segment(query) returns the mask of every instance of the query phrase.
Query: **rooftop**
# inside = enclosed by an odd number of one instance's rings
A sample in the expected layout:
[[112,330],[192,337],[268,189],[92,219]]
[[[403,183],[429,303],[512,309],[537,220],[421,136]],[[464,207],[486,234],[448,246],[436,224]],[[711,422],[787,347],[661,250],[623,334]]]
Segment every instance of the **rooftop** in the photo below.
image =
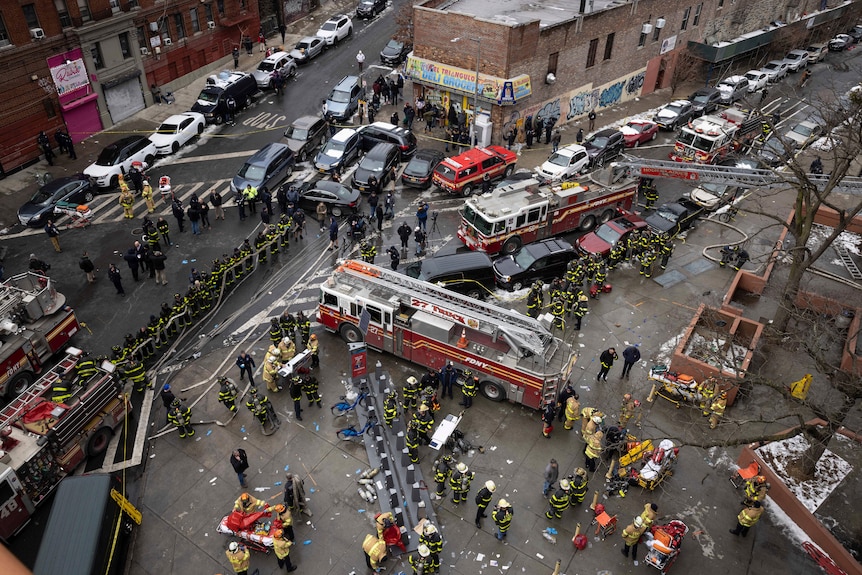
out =
[[[552,26],[576,17],[580,13],[581,0],[550,0],[546,1],[528,0],[451,0],[440,5],[439,9],[448,11],[474,15],[480,18],[512,25],[522,24],[538,20],[541,27]],[[597,12],[618,6],[627,4],[626,0],[585,0],[585,13]]]

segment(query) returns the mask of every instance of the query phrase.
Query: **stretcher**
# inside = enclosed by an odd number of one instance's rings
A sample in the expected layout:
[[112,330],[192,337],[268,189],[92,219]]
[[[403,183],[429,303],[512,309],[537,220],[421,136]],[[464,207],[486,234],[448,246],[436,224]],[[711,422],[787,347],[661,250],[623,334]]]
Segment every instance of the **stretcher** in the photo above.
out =
[[239,511],[233,511],[222,519],[217,528],[218,532],[228,535],[237,537],[245,541],[250,549],[268,554],[273,545],[273,533],[277,530],[282,528],[282,522],[271,513],[266,511],[245,514]]
[[665,525],[655,525],[650,528],[651,537],[647,539],[646,544],[649,550],[645,559],[646,563],[654,567],[663,573],[667,573],[679,554],[684,537],[688,531],[687,527],[681,520],[673,520]]
[[[673,474],[679,450],[670,439],[664,439],[659,442],[657,449],[644,449],[645,443],[652,447],[652,442],[648,440],[634,445],[631,451],[636,451],[643,464],[639,470],[633,466],[628,469],[627,476],[630,485],[636,485],[649,490],[653,490],[667,478]],[[631,462],[635,460],[627,454],[625,458],[626,463]],[[621,458],[620,463],[623,464],[624,459]]]
[[704,397],[701,393],[697,382],[692,376],[685,374],[678,374],[667,369],[667,366],[661,365],[655,365],[651,367],[647,379],[657,382],[656,394],[672,403],[679,409],[681,403],[689,403],[693,405],[699,405],[704,401]]

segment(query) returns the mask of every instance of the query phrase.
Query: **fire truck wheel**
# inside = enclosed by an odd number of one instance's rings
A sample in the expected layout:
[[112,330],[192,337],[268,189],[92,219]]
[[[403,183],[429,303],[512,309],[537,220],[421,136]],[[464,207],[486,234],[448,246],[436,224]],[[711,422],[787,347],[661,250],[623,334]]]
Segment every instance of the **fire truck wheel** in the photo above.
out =
[[88,457],[93,457],[102,454],[107,448],[111,438],[112,434],[111,430],[108,428],[101,428],[88,440],[87,447],[87,453]]
[[511,236],[502,244],[501,250],[504,255],[510,255],[516,252],[520,249],[522,245],[522,239],[518,236]]
[[599,224],[603,224],[610,220],[614,215],[614,214],[613,210],[605,210],[607,211],[603,212],[599,220]]
[[13,399],[25,391],[34,381],[33,375],[25,372],[26,373],[21,373],[14,377],[7,387],[7,397]]
[[580,226],[580,230],[586,232],[591,231],[596,225],[596,218],[592,215],[588,215],[590,216],[585,217]]
[[503,401],[506,396],[504,388],[499,384],[495,382],[485,380],[480,382],[479,389],[483,396],[492,401],[499,402]]
[[345,342],[350,343],[354,343],[362,341],[362,335],[359,329],[355,326],[351,324],[344,324],[339,331],[342,338]]

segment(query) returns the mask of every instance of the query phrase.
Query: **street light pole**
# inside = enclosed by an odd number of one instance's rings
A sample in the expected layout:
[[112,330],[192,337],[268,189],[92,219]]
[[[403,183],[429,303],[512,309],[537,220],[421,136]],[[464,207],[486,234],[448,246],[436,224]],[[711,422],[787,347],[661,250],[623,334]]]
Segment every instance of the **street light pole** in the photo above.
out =
[[[471,129],[471,140],[475,140],[477,138],[476,131],[476,120],[478,116],[478,103],[480,87],[480,73],[481,51],[481,37],[468,37],[467,39],[477,43],[477,49],[476,64],[473,100],[474,107],[472,124]],[[457,42],[461,40],[460,36],[451,40],[451,42]]]

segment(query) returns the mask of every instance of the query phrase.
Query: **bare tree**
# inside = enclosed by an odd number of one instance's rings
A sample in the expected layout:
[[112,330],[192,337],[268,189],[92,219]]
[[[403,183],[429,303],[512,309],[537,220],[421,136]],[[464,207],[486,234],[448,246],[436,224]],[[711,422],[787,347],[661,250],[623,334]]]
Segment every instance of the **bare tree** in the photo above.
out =
[[678,52],[675,61],[669,84],[671,88],[673,97],[679,87],[688,82],[702,79],[705,62],[699,58],[691,51],[687,47]]

